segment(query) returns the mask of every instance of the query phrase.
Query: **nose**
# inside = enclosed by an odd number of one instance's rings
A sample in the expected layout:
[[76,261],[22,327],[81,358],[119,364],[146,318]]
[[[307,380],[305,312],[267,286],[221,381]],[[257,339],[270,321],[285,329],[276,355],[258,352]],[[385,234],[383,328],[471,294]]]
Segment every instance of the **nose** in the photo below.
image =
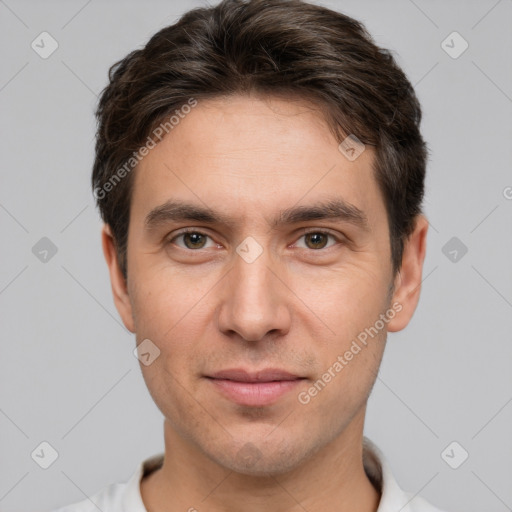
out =
[[278,271],[270,267],[271,262],[265,250],[254,262],[248,262],[236,254],[233,267],[222,284],[222,289],[218,290],[221,302],[218,309],[218,327],[225,335],[233,337],[234,332],[247,341],[258,341],[269,335],[277,336],[286,334],[289,330],[291,321],[288,301],[291,292],[284,283],[285,281]]

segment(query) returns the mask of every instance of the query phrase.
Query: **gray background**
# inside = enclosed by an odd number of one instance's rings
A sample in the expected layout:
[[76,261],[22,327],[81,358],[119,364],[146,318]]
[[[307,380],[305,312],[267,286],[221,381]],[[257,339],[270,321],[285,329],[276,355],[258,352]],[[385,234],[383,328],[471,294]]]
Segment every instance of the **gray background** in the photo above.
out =
[[[100,245],[100,223],[89,186],[95,123],[92,113],[111,64],[145,42],[158,29],[175,21],[185,10],[203,4],[196,1],[107,2],[93,1],[47,2],[0,0],[0,36],[4,62],[0,70],[1,140],[2,152],[0,202],[1,245],[0,304],[2,333],[0,367],[0,511],[44,511],[85,498],[110,483],[127,479],[142,459],[163,450],[162,417],[148,394],[133,350],[136,341],[121,324],[114,307]],[[512,118],[512,0],[460,1],[332,1],[322,3],[362,20],[378,43],[393,50],[417,91],[424,110],[423,132],[430,148],[425,209],[431,223],[421,302],[407,330],[391,335],[381,371],[370,400],[365,433],[382,448],[401,486],[450,511],[512,511],[512,371],[512,264]],[[48,59],[42,59],[30,46],[42,31],[48,31],[60,46]],[[30,455],[45,440],[58,451],[58,459],[47,469],[40,468]],[[469,48],[455,60],[446,53],[440,43],[455,30],[469,43]],[[57,253],[43,262],[31,250],[45,236],[57,246]],[[460,461],[464,448],[470,456],[458,469],[452,469],[440,455],[453,440],[460,444],[449,453],[452,464]],[[458,261],[452,261],[441,250],[452,237],[458,237]],[[461,41],[447,42],[457,50]],[[461,243],[469,250],[461,257]]]

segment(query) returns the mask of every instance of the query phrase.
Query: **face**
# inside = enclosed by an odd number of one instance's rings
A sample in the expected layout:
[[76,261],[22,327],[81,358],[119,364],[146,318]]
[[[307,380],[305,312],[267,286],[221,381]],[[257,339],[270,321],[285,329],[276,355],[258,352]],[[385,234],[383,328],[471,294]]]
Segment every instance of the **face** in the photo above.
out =
[[127,285],[121,277],[108,228],[104,232],[104,247],[111,274],[115,302],[126,326],[137,335],[137,344],[148,338],[161,353],[150,365],[140,365],[151,395],[176,436],[219,465],[244,474],[280,473],[294,468],[346,432],[363,413],[382,358],[387,332],[405,327],[417,303],[425,245],[426,221],[421,218],[405,250],[401,275],[393,277],[386,209],[371,168],[375,153],[369,146],[352,162],[341,151],[318,110],[303,101],[239,96],[199,102],[139,164],[134,178],[127,251],[128,271]]

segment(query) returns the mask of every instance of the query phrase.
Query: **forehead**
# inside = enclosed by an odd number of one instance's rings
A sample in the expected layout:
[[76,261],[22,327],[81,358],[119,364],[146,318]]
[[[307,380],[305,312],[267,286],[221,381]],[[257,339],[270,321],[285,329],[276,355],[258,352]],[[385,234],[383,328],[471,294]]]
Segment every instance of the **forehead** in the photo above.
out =
[[218,211],[227,210],[241,218],[247,215],[258,213],[271,215],[271,210],[283,209],[299,203],[314,203],[315,198],[337,195],[366,212],[370,222],[372,215],[382,215],[383,202],[373,175],[374,150],[367,147],[355,161],[350,161],[341,151],[319,108],[307,100],[254,96],[233,96],[200,101],[189,113],[181,117],[178,124],[163,139],[138,165],[135,175],[132,205],[141,214],[170,199],[191,200]]

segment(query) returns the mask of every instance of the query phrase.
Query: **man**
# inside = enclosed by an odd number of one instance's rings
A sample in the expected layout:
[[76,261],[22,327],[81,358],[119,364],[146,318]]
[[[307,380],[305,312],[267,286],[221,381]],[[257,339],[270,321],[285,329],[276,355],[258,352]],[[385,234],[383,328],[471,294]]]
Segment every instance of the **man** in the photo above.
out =
[[421,110],[411,85],[388,51],[378,48],[360,23],[342,14],[296,0],[226,0],[215,7],[192,10],[110,69],[110,82],[100,98],[93,188],[105,224],[102,239],[116,306],[126,327],[136,335],[141,370],[152,397],[164,416],[165,454],[143,461],[128,482],[107,487],[89,499],[61,511],[141,512],[216,511],[434,512],[438,509],[400,489],[378,448],[363,436],[366,406],[383,354],[387,334],[406,327],[418,303],[428,223],[421,211],[427,150],[419,130]]

